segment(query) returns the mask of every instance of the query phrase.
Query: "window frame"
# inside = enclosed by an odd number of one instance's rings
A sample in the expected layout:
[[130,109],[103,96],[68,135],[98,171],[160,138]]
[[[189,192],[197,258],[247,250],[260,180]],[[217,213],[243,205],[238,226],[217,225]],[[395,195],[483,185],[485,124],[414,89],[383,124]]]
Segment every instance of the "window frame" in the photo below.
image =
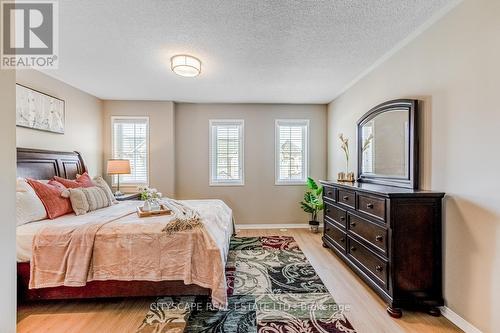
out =
[[[111,159],[115,158],[115,154],[114,145],[115,147],[114,123],[116,119],[135,119],[146,120],[146,130],[147,158],[147,162],[146,183],[130,183],[124,182],[120,179],[120,187],[128,187],[145,186],[143,185],[149,186],[150,176],[150,116],[119,116],[115,115],[110,117],[111,135]],[[111,186],[115,187],[118,184],[116,175],[111,175]]]
[[[244,157],[244,119],[209,119],[209,186],[245,186]],[[217,139],[214,133],[214,129],[219,125],[227,125],[227,124],[239,126],[239,161],[240,179],[236,180],[217,180],[215,176],[216,174],[217,166],[216,157],[214,153],[214,145]]]
[[[280,186],[302,186],[307,183],[307,179],[309,175],[309,164],[310,160],[309,156],[310,128],[310,119],[276,119],[275,122],[275,185]],[[303,146],[305,151],[304,154],[305,162],[303,166],[304,170],[304,178],[299,180],[284,180],[280,179],[280,126],[289,126],[291,125],[296,125],[305,126],[305,133]]]

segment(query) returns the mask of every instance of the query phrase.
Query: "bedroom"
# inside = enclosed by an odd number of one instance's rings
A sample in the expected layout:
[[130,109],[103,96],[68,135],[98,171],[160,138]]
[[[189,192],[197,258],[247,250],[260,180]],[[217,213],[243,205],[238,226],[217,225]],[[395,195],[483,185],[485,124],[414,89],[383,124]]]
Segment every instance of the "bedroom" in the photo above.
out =
[[[4,59],[22,59],[22,51],[10,56],[7,51],[18,43],[5,44],[10,21],[22,21],[43,42],[47,36],[36,29],[37,17],[19,15],[28,8],[2,1],[2,11],[14,10],[10,17],[2,15],[2,67],[0,74],[2,157],[2,251],[1,332],[42,332],[237,332],[295,331],[300,332],[499,332],[500,217],[497,172],[500,161],[495,144],[500,114],[495,106],[500,84],[500,2],[494,0],[422,1],[320,1],[316,2],[266,1],[107,1],[103,2],[45,1],[53,12],[52,50],[58,62],[37,68]],[[324,204],[315,217],[301,208],[310,176],[324,191],[312,190]],[[377,121],[394,114],[405,115],[403,121],[375,129]],[[385,147],[403,148],[387,159],[381,147],[385,130]],[[139,218],[137,207],[163,215]],[[357,182],[336,181],[352,172]],[[25,211],[18,200],[29,197],[31,204]],[[35,110],[46,118],[27,122]],[[115,205],[114,191],[125,193]],[[319,223],[319,232],[309,225],[310,219]]]

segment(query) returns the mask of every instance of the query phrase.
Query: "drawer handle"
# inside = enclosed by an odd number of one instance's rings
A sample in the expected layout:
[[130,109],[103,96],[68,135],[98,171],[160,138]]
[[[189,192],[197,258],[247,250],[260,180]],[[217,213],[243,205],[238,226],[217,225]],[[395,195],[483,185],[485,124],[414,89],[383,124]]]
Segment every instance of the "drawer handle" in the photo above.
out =
[[356,225],[356,223],[355,222],[351,222],[350,225],[351,227],[355,227]]
[[347,196],[343,196],[343,200],[346,201],[350,200],[349,199],[349,197]]
[[345,242],[345,238],[341,238],[340,240],[343,244]]
[[341,221],[345,221],[345,217],[343,216],[341,216],[340,219]]
[[330,213],[330,209],[326,209],[326,213]]
[[331,196],[332,194],[331,190],[330,192],[329,190],[327,193],[328,196]]
[[379,265],[377,265],[375,269],[377,270],[375,271],[382,272],[383,271],[383,267]]
[[383,238],[383,236],[381,235],[377,235],[375,238],[376,241],[381,242],[382,242]]
[[356,247],[352,246],[350,249],[351,252],[355,252],[356,251]]
[[327,227],[326,229],[325,227],[325,232],[329,232],[331,229]]
[[374,207],[373,203],[369,203],[365,206],[369,209],[373,209]]

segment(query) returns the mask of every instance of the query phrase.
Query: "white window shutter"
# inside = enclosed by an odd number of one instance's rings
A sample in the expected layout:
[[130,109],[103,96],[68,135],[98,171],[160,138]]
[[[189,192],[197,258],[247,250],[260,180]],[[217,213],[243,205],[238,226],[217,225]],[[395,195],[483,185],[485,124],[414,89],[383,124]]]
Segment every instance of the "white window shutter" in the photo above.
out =
[[[149,117],[112,117],[112,158],[121,159],[126,159],[130,160],[131,168],[131,174],[127,175],[120,175],[120,184],[139,185],[144,185],[148,184],[149,178]],[[113,184],[116,184],[117,176],[113,176]]]
[[244,185],[243,158],[243,140],[244,120],[209,120],[210,134],[210,185],[214,186],[219,185]]
[[275,181],[277,185],[300,185],[306,182],[308,175],[309,158],[308,153],[309,120],[291,119],[285,120],[276,120],[275,136],[276,146],[275,150],[276,176]]

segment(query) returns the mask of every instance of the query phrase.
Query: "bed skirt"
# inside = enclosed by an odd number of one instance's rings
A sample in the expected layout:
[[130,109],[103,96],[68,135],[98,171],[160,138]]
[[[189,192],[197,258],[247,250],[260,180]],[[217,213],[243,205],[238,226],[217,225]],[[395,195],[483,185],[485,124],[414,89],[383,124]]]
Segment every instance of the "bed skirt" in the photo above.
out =
[[18,292],[18,301],[21,302],[40,300],[82,299],[95,298],[128,297],[163,296],[194,295],[210,295],[212,290],[192,284],[187,286],[183,281],[162,281],[158,282],[152,281],[119,281],[115,280],[101,281],[94,281],[88,282],[84,287],[65,287],[67,286],[33,289],[29,289],[30,269],[30,265],[27,261],[26,263],[17,263],[17,272],[18,282],[17,286]]

